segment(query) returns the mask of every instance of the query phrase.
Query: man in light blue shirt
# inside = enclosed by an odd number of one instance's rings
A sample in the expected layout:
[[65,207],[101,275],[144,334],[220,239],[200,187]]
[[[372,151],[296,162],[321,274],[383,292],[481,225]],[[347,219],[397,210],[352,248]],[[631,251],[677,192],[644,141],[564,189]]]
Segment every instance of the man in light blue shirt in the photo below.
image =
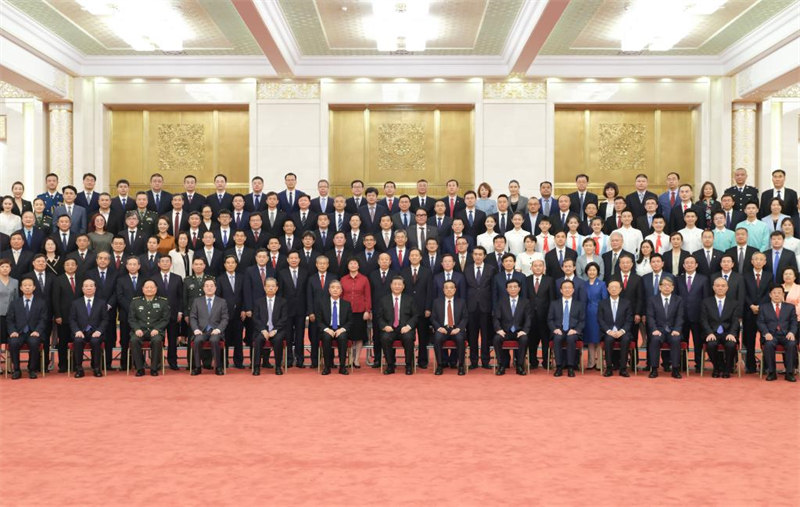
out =
[[750,201],[745,207],[745,211],[747,219],[737,224],[736,228],[745,228],[748,232],[748,245],[758,249],[760,251],[766,250],[769,246],[769,238],[770,232],[768,226],[757,218],[758,208],[757,203]]

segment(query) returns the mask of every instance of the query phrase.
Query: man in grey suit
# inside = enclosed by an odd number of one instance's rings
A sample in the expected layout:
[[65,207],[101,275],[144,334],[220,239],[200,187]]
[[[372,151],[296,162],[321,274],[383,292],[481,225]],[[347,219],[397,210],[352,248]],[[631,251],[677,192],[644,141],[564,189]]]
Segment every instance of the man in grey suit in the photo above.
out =
[[75,187],[71,185],[67,185],[62,188],[62,192],[64,196],[64,202],[56,207],[53,212],[53,223],[52,232],[56,232],[57,228],[56,225],[60,216],[67,215],[70,217],[71,221],[70,231],[75,234],[87,233],[87,214],[86,209],[74,203],[77,196],[77,191]]
[[206,279],[203,284],[204,297],[194,298],[190,313],[190,326],[193,333],[192,353],[195,360],[191,375],[199,375],[202,371],[200,353],[204,342],[209,341],[212,345],[215,370],[217,375],[224,375],[221,353],[220,341],[223,337],[228,324],[229,318],[227,304],[224,299],[216,297],[216,281],[212,279]]
[[406,230],[408,235],[408,244],[410,248],[418,248],[424,252],[426,242],[430,238],[434,238],[438,240],[438,230],[436,226],[428,224],[428,217],[427,212],[421,208],[416,210],[414,214],[415,224],[410,225]]

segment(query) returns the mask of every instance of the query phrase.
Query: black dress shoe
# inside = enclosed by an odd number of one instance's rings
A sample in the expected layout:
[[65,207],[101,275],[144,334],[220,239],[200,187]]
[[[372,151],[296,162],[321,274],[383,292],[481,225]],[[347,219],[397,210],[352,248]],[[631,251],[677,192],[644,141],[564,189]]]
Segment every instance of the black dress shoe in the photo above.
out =
[[93,371],[93,375],[96,377],[103,377],[101,369],[94,369]]
[[154,376],[159,376],[159,371],[157,370],[151,370],[150,375],[156,377]]
[[354,369],[361,369],[361,365],[359,364],[354,363],[352,366]]
[[349,375],[349,370],[344,366],[340,366],[339,369],[339,374],[344,375]]
[[30,371],[29,374],[29,378],[32,379],[37,379],[38,377],[37,373],[33,371]]
[[135,376],[140,377],[145,375],[145,373],[143,369],[139,369],[141,370],[137,370]]
[[671,373],[672,378],[679,379],[683,378],[682,377],[681,373],[677,370],[673,369]]
[[170,365],[167,367],[171,370],[176,371],[180,369],[177,365]]
[[377,369],[381,368],[381,364],[377,363],[375,363],[371,365],[371,368],[376,369]]
[[603,375],[605,377],[609,377],[613,376],[613,370],[607,368],[604,372]]
[[64,368],[60,367],[59,367],[57,371],[59,373],[65,373],[67,372],[67,368],[65,366]]
[[671,372],[671,365],[667,364],[668,365],[664,365],[663,368],[664,372]]
[[475,363],[471,363],[468,367],[469,370],[473,370],[479,368],[479,365]]
[[428,364],[426,363],[424,364],[419,364],[418,367],[422,369],[428,369]]
[[233,366],[235,367],[233,368],[238,369],[245,369],[245,366],[242,364],[237,364]]
[[324,375],[330,375],[331,371],[329,367],[325,366],[326,367],[323,367],[321,374]]
[[482,363],[481,368],[486,369],[492,369],[492,366],[488,364],[483,364]]
[[395,372],[395,367],[391,366],[387,366],[385,370],[384,371],[384,375],[388,375],[396,373]]
[[651,378],[656,378],[658,377],[658,373],[657,369],[651,369],[650,373],[648,377]]
[[435,370],[435,375],[442,375],[443,373],[443,369],[441,366],[437,366]]
[[695,368],[694,372],[697,374],[700,374],[701,372],[702,366],[700,365],[696,365]]
[[714,369],[712,373],[712,378],[718,378],[720,377],[720,373],[719,370]]
[[534,363],[530,364],[530,370],[535,370],[539,368],[539,364],[538,363]]
[[790,373],[786,373],[785,376],[785,380],[791,382],[796,382],[796,378],[795,378],[794,374]]
[[22,375],[21,371],[14,371],[12,375],[12,378],[13,380],[20,379]]
[[766,381],[773,381],[777,380],[777,374],[774,372],[770,373],[768,373],[766,377]]
[[466,375],[466,370],[464,366],[463,365],[458,368],[458,375],[461,376]]
[[505,367],[501,366],[499,366],[496,370],[495,374],[499,376],[504,375],[505,373]]
[[280,366],[276,366],[275,369],[275,374],[278,375],[283,375],[284,373],[283,368]]
[[202,367],[203,369],[208,370],[212,370],[212,367],[209,363],[208,365],[204,364]]
[[756,369],[754,368],[746,368],[745,373],[748,374],[753,374],[757,373]]
[[405,374],[408,375],[412,375],[413,373],[413,367],[411,366],[406,366],[405,369]]
[[631,376],[627,370],[620,370],[619,376],[620,375],[621,377],[625,377],[627,378]]
[[200,368],[193,368],[190,374],[193,376],[199,375],[202,373],[202,369]]
[[263,368],[269,369],[273,369],[274,367],[270,362],[266,362],[263,364]]
[[217,369],[216,367],[215,374],[218,375],[224,375],[224,369],[219,367]]
[[78,370],[77,372],[76,370],[74,377],[77,378],[82,378],[86,375],[85,374],[84,370]]
[[562,369],[561,367],[557,367],[554,373],[554,377],[561,377],[563,374]]
[[310,365],[310,369],[318,369],[319,365],[318,363],[312,362]]
[[722,378],[726,379],[730,378],[730,374],[727,370],[722,373]]
[[304,369],[305,367],[306,366],[302,363],[296,363],[296,366],[301,369]]
[[568,368],[568,377],[575,377],[575,373],[574,368]]
[[527,373],[524,367],[520,366],[517,366],[516,371],[517,375],[525,376]]
[[252,374],[254,376],[260,376],[260,367],[257,367],[253,369]]

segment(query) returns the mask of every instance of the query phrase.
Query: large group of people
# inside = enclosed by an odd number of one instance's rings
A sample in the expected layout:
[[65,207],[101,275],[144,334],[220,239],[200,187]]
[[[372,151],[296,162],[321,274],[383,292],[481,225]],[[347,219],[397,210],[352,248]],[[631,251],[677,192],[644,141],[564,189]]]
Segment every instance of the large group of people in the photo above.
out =
[[513,368],[518,375],[554,363],[554,376],[574,376],[587,349],[586,368],[627,377],[643,350],[649,377],[658,377],[660,368],[679,379],[692,349],[695,372],[702,371],[707,357],[715,377],[729,378],[741,354],[746,373],[756,373],[759,358],[769,381],[777,379],[777,354],[782,354],[785,380],[795,382],[799,299],[800,229],[797,192],[785,186],[785,171],[772,172],[772,187],[762,192],[748,184],[744,168],[733,172],[734,185],[719,194],[713,182],[704,182],[697,193],[674,172],[667,175],[665,192],[653,193],[646,174],[636,175],[633,192],[622,196],[616,182],[606,183],[600,196],[589,191],[589,176],[578,174],[573,192],[554,196],[552,182],[540,182],[537,196],[526,197],[518,180],[509,181],[508,192],[497,195],[487,182],[463,192],[457,180],[446,181],[446,196],[430,196],[426,179],[416,182],[416,195],[398,195],[395,182],[386,181],[381,189],[353,180],[350,195],[331,195],[328,180],[318,180],[316,197],[299,190],[296,174],[286,173],[284,190],[266,191],[262,177],[254,177],[250,194],[228,193],[226,175],[216,174],[211,195],[196,193],[197,177],[185,175],[182,193],[169,194],[159,173],[150,177],[150,190],[131,193],[128,180],[116,181],[115,196],[95,189],[96,176],[85,173],[80,190],[48,173],[44,191],[28,202],[22,182],[14,183],[0,210],[0,336],[10,360],[4,366],[15,380],[22,376],[20,349],[27,348],[30,379],[46,367],[84,377],[84,357],[90,350],[90,367],[95,377],[114,367],[157,376],[164,367],[177,371],[180,346],[186,346],[192,376],[209,369],[222,376],[226,367],[244,368],[247,349],[253,376],[268,368],[280,375],[289,367],[321,367],[324,375],[336,369],[344,376],[361,367],[364,345],[372,347],[371,366],[394,374],[398,349],[403,349],[405,373],[428,367],[432,344],[436,376],[451,368],[461,375],[474,368],[493,368],[498,376]]

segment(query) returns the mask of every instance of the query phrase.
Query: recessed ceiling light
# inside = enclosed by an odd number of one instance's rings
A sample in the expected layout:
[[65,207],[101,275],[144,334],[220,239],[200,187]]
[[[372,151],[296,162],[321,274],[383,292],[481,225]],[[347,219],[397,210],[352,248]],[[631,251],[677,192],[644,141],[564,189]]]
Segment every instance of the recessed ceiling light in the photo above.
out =
[[596,79],[592,78],[588,78],[584,79],[584,82],[591,83],[597,82],[596,81]]
[[371,81],[371,79],[367,78],[358,78],[354,80],[354,82],[359,83],[370,83]]
[[474,77],[475,78],[470,78],[468,81],[472,83],[481,83],[483,82],[482,78]]
[[670,78],[662,78],[660,81],[665,83],[670,82],[672,82],[672,79]]
[[321,78],[320,81],[322,83],[331,83],[335,81],[331,78],[325,77],[323,78]]
[[144,83],[144,79],[140,78],[133,78],[132,80],[131,78],[131,83]]
[[342,5],[341,10],[345,12],[348,11],[348,7],[347,6],[343,6]]
[[628,77],[629,78],[622,78],[620,81],[624,83],[635,83],[637,79]]
[[446,82],[446,80],[442,78],[435,78],[434,77],[433,82],[438,83],[442,83]]
[[182,82],[181,79],[177,78],[173,78],[168,81],[171,83],[180,83]]
[[394,82],[399,83],[407,83],[408,81],[408,79],[404,78],[398,78],[394,79]]
[[207,83],[220,83],[221,81],[221,79],[217,78],[209,78],[205,79],[206,84]]

